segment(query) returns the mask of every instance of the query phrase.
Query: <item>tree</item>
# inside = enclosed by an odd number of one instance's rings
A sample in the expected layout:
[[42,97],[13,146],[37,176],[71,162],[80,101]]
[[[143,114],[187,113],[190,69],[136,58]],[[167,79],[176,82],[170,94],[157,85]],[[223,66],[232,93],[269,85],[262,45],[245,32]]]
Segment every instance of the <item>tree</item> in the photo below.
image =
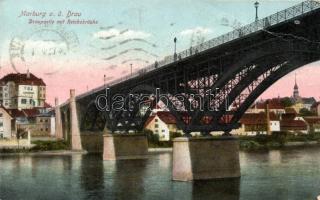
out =
[[309,116],[316,115],[314,113],[309,110],[305,108],[301,108],[303,109],[300,109],[299,114],[302,116]]
[[294,103],[292,101],[289,97],[285,97],[281,99],[281,102],[284,107],[289,107],[293,106]]

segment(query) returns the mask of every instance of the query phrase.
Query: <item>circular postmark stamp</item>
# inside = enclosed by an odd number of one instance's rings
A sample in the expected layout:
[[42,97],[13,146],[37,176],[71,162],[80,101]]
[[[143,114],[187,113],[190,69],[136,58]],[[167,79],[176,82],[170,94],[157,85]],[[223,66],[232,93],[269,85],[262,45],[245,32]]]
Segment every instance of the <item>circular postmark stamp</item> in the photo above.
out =
[[48,75],[53,74],[59,71],[68,60],[71,54],[76,51],[79,44],[79,40],[76,34],[72,31],[68,31],[63,28],[57,28],[46,27],[39,29],[37,29],[30,33],[23,36],[16,36],[11,39],[9,46],[9,53],[11,65],[16,72],[25,71],[28,69],[33,70],[40,67],[43,73]]

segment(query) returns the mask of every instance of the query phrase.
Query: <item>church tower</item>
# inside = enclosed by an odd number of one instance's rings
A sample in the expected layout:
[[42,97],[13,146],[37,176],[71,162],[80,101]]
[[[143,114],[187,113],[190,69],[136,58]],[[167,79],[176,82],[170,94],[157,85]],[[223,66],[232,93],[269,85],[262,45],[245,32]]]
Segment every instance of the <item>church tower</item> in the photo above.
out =
[[299,93],[296,77],[296,73],[295,76],[295,83],[293,93],[293,98],[296,100],[298,100],[300,96],[299,97]]

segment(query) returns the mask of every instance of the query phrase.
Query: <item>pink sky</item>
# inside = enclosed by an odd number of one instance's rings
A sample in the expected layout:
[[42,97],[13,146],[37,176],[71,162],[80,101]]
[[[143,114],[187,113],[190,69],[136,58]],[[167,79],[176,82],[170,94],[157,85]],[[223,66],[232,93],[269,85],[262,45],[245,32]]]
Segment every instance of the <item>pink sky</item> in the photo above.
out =
[[[110,76],[121,77],[121,70],[116,70],[112,71],[112,74],[106,72],[100,69],[93,69],[88,67],[81,67],[80,63],[78,70],[70,69],[62,69],[56,74],[49,76],[43,74],[43,70],[32,71],[30,72],[43,79],[47,86],[47,102],[53,106],[54,98],[58,96],[60,104],[69,98],[69,91],[71,88],[76,90],[76,95],[87,91],[87,87],[90,90],[96,87],[103,85],[103,75]],[[320,100],[320,67],[318,63],[314,63],[303,67],[285,76],[273,85],[258,98],[266,98],[290,96],[292,95],[294,83],[294,76],[296,72],[300,95],[304,97],[314,97],[318,100]],[[7,73],[13,72],[12,67],[1,69],[1,77]]]

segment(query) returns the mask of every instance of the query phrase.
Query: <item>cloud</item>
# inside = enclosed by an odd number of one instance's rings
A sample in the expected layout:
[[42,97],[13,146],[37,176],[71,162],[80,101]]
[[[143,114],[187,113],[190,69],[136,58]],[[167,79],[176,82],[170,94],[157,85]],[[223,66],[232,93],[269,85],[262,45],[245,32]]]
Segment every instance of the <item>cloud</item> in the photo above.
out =
[[180,35],[184,36],[188,36],[194,34],[196,34],[205,35],[213,32],[212,29],[203,27],[194,27],[196,28],[188,29],[184,30],[180,32]]
[[127,30],[121,30],[113,28],[112,29],[99,31],[93,34],[93,37],[96,38],[105,39],[109,39],[113,38],[116,40],[124,40],[128,39],[139,38],[141,39],[150,37],[152,35],[149,33],[147,33],[143,31]]
[[24,46],[33,49],[47,49],[56,47],[57,48],[66,48],[66,44],[62,42],[59,42],[51,40],[46,40],[48,41],[42,40],[28,40],[24,42]]

